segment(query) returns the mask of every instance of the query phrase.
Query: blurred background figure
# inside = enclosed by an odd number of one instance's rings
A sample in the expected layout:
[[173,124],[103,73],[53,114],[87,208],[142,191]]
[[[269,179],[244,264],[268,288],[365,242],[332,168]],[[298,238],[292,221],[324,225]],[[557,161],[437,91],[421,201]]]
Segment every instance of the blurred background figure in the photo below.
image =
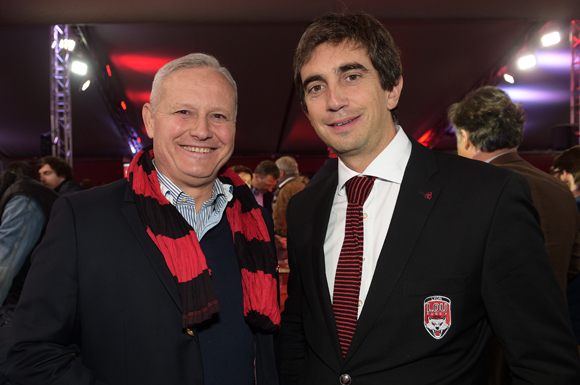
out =
[[[580,210],[580,193],[579,189],[580,183],[580,146],[575,146],[566,150],[561,154],[555,158],[551,172],[553,176],[562,181],[568,186],[575,198],[579,212]],[[568,305],[574,333],[580,351],[580,273],[575,278],[568,282],[567,295]]]
[[557,178],[563,182],[568,186],[575,198],[580,211],[580,146],[575,146],[566,150],[561,154],[555,158],[551,173]]
[[0,364],[0,384],[4,384],[9,379],[4,376],[6,367],[6,354],[12,342],[12,316],[30,266],[30,257],[35,246],[40,242],[45,230],[53,203],[58,197],[57,193],[35,180],[35,173],[31,165],[25,162],[18,161],[10,163],[0,180],[0,305]]
[[230,168],[239,175],[238,176],[247,184],[250,189],[252,188],[252,177],[253,177],[251,169],[245,166],[241,165],[235,165]]
[[300,177],[299,172],[298,165],[295,159],[289,156],[285,156],[278,159],[275,163],[279,170],[280,176],[278,183],[278,191],[276,200],[273,209],[273,216],[275,231],[276,235],[284,239],[284,245],[286,244],[285,239],[287,235],[286,210],[290,198],[304,189],[305,184]]
[[72,169],[68,163],[62,159],[51,156],[46,156],[41,158],[37,166],[38,168],[38,172],[41,183],[57,192],[60,195],[68,195],[82,190],[81,186],[73,180],[73,173]]
[[266,159],[265,161],[260,162],[254,171],[252,179],[252,192],[253,192],[257,202],[271,214],[273,211],[273,200],[274,196],[273,192],[276,187],[280,174],[279,170],[275,163]]
[[80,185],[83,190],[86,190],[91,188],[95,186],[94,182],[91,179],[87,178],[86,178],[81,181]]

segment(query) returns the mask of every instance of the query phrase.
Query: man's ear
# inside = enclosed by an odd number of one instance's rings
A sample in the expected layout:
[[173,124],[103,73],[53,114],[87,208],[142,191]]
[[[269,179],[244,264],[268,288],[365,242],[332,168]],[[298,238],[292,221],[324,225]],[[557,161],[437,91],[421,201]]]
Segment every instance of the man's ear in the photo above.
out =
[[470,140],[467,131],[464,129],[460,129],[458,132],[456,128],[457,138],[457,149],[458,155],[469,158],[473,158],[473,157],[478,151]]
[[395,108],[398,104],[398,103],[401,93],[403,85],[403,77],[401,76],[398,81],[398,84],[390,91],[386,91],[388,92],[387,101],[387,106],[389,110],[391,110]]
[[142,116],[146,129],[149,138],[153,138],[154,136],[153,114],[153,110],[151,104],[149,103],[145,103],[142,109]]

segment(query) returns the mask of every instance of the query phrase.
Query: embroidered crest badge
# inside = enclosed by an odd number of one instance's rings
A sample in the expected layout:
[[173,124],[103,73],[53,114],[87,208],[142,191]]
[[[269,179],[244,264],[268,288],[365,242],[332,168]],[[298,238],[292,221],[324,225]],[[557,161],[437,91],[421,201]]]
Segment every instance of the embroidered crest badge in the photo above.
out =
[[442,296],[432,296],[426,298],[424,301],[424,325],[428,333],[435,339],[441,339],[448,331],[451,325],[451,302],[449,298]]

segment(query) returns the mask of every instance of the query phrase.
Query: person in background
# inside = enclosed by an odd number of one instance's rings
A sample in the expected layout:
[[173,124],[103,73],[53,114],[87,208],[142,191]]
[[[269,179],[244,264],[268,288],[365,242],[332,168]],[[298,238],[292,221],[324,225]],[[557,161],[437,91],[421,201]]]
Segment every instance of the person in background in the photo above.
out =
[[252,179],[252,191],[257,202],[271,214],[273,211],[273,204],[274,196],[273,192],[277,186],[277,182],[280,176],[280,173],[275,163],[266,159],[265,161],[260,162],[254,171]]
[[574,196],[579,210],[580,210],[580,146],[575,146],[566,150],[556,157],[552,167],[551,174],[566,184]]
[[[553,176],[566,184],[574,196],[579,212],[580,210],[580,146],[575,146],[566,150],[555,158],[551,171]],[[572,325],[578,347],[580,353],[580,273],[577,276],[568,282],[567,293],[568,306],[572,323]]]
[[0,384],[4,384],[8,379],[6,372],[6,354],[12,342],[12,325],[13,313],[20,296],[30,265],[30,258],[33,250],[43,237],[53,204],[58,197],[57,193],[35,180],[35,173],[30,163],[19,161],[10,163],[0,179],[0,305],[0,370]]
[[295,159],[289,156],[285,156],[280,158],[275,162],[280,172],[280,178],[278,182],[278,191],[276,200],[273,209],[273,216],[274,226],[277,242],[279,246],[278,253],[278,260],[283,261],[287,260],[287,229],[286,212],[288,203],[293,196],[304,189],[305,185],[301,179],[299,173],[298,164]]
[[250,189],[252,188],[252,173],[251,169],[245,166],[241,165],[236,165],[231,167],[232,170],[247,184]]
[[[564,184],[560,183],[548,174],[538,169],[521,158],[517,151],[524,137],[525,114],[522,106],[513,102],[505,92],[497,87],[485,86],[470,93],[460,102],[452,105],[449,109],[449,118],[456,131],[458,154],[465,157],[481,161],[519,173],[526,178],[531,190],[532,200],[539,215],[546,250],[562,291],[565,295],[568,281],[577,275],[580,269],[580,216],[576,209],[574,199]],[[512,373],[509,369],[498,341],[494,339],[491,352],[490,384],[504,385],[513,383]]]
[[57,192],[60,196],[71,194],[82,190],[81,186],[73,180],[73,172],[71,166],[65,161],[63,159],[51,156],[45,156],[40,159],[38,165],[37,164],[39,177],[41,183]]
[[118,385],[201,384],[205,385],[242,384],[278,385],[273,335],[279,327],[278,287],[271,215],[257,205],[251,192],[237,174],[225,166],[234,149],[237,109],[237,86],[230,73],[212,55],[191,54],[167,63],[155,74],[149,103],[143,105],[143,120],[154,145],[139,151],[129,166],[127,178],[108,185],[61,197],[57,200],[44,239],[34,252],[32,264],[14,319],[14,345],[8,355],[9,372],[14,384],[90,385],[99,384]]

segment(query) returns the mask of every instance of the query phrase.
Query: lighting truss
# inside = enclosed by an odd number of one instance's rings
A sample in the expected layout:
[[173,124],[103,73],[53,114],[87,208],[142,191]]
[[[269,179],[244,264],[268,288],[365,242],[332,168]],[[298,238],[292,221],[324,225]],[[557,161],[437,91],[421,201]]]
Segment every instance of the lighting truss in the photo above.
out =
[[572,62],[571,66],[570,99],[570,123],[574,126],[576,131],[580,131],[580,20],[574,20],[571,22],[570,35],[570,41]]
[[68,39],[68,33],[69,29],[68,25],[52,25],[51,33],[53,40],[51,54],[51,139],[52,155],[56,157],[63,158],[72,168],[72,141],[70,84],[69,67],[69,51],[58,43],[63,39]]
[[[531,37],[537,34],[544,24],[536,22],[530,26],[526,32],[508,51],[500,60],[493,65],[491,69],[474,84],[460,99],[461,100],[470,92],[484,86],[496,86],[502,78],[509,61],[511,61],[518,51],[525,47]],[[441,139],[447,135],[453,135],[453,128],[448,119],[447,114],[443,114],[437,122],[432,127],[429,131],[424,134],[422,143],[429,148],[433,148]]]
[[100,93],[119,132],[133,155],[137,153],[143,146],[139,140],[137,132],[131,123],[127,112],[121,105],[126,98],[125,94],[116,77],[111,77],[106,70],[106,65],[108,58],[103,53],[98,51],[90,41],[85,27],[75,25],[74,30],[88,53],[93,63],[90,68],[95,69],[93,76]]

